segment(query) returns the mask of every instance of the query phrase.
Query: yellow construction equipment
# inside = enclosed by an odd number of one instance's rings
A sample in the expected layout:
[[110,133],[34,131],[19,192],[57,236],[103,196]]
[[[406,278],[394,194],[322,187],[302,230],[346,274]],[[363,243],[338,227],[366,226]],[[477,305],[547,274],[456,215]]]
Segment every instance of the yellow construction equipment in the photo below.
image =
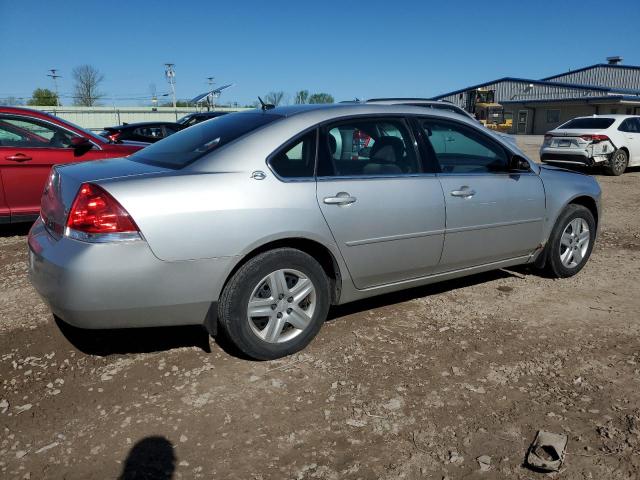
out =
[[482,124],[491,129],[503,132],[508,132],[511,130],[513,121],[512,118],[505,118],[504,108],[499,103],[495,103],[495,91],[483,88],[467,91],[467,106],[469,112],[473,114]]

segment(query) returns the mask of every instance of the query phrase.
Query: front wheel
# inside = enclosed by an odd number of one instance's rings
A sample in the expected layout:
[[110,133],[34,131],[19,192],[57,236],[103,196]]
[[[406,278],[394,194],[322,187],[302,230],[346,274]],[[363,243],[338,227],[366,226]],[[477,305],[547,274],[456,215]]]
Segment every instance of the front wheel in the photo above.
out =
[[241,351],[250,357],[261,360],[273,359],[292,354],[302,349],[315,337],[327,316],[330,300],[328,280],[324,271],[314,258],[299,250],[288,248],[279,248],[258,255],[247,262],[234,274],[221,295],[218,311],[220,323],[230,341]]
[[628,156],[625,150],[619,149],[614,152],[609,161],[609,164],[605,168],[605,172],[610,175],[614,176],[618,176],[624,173],[628,165]]
[[590,210],[581,205],[571,204],[562,212],[555,225],[547,244],[546,258],[548,271],[554,276],[560,278],[570,277],[576,274],[583,268],[591,254],[595,240],[596,226],[594,217]]

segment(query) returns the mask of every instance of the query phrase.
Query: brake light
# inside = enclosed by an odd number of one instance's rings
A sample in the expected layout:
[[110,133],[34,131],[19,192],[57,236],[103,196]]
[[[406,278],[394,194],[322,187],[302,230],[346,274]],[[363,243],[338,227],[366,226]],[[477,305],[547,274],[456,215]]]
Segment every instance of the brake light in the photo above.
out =
[[121,132],[114,132],[108,135],[109,140],[113,142],[113,143],[117,143],[120,136],[121,136]]
[[581,135],[580,138],[584,139],[582,140],[590,141],[594,143],[597,143],[603,141],[608,141],[609,139],[610,138],[606,135],[601,135],[595,134],[597,135]]
[[62,236],[63,230],[63,225],[55,220],[58,218],[63,217],[64,207],[59,198],[58,185],[59,179],[56,170],[52,168],[51,172],[44,189],[41,199],[41,203],[40,214],[43,221],[46,226],[55,233]]
[[112,196],[99,186],[85,182],[81,186],[71,207],[66,226],[73,231],[89,234],[102,234],[139,233],[138,227],[128,213]]

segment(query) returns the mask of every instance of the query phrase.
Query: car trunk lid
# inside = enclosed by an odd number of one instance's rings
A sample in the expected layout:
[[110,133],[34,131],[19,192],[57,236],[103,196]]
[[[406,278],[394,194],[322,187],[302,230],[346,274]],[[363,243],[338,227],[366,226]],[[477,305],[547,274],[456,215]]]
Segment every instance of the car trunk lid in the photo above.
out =
[[64,234],[68,213],[80,187],[84,183],[92,183],[117,178],[137,176],[146,176],[161,175],[172,171],[165,168],[136,162],[126,159],[110,159],[106,160],[54,166],[44,189],[41,201],[41,216],[48,230],[55,238],[59,238]]

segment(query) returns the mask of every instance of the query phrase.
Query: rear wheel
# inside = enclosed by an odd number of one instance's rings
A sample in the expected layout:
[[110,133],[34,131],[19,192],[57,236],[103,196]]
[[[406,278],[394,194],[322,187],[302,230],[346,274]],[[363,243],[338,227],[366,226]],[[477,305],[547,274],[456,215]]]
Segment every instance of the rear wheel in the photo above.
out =
[[571,204],[561,214],[556,223],[547,244],[546,261],[547,270],[555,277],[564,278],[577,274],[587,262],[593,248],[595,238],[596,226],[594,217],[590,210],[581,205]]
[[315,337],[327,316],[330,300],[328,280],[322,268],[314,258],[301,251],[289,248],[280,248],[263,253],[251,259],[234,274],[221,295],[218,313],[221,325],[230,341],[241,351],[252,358],[264,360],[277,358],[292,354],[302,349]]
[[624,173],[628,165],[628,156],[625,150],[619,149],[614,152],[609,161],[609,165],[605,166],[605,172],[610,175],[614,176],[618,176]]

